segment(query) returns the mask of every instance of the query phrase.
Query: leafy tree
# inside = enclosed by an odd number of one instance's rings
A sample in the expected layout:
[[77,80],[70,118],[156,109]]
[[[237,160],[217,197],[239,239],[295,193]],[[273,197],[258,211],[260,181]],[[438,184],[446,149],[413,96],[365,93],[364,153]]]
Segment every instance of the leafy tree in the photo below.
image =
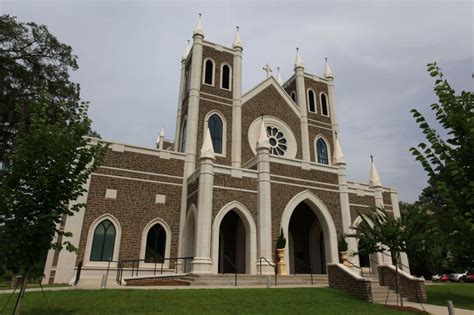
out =
[[429,125],[425,117],[416,110],[412,109],[413,115],[426,138],[427,142],[422,142],[416,147],[410,149],[412,153],[421,164],[427,173],[433,189],[431,193],[435,194],[439,204],[434,210],[440,227],[446,236],[449,250],[458,263],[468,268],[473,267],[474,257],[474,245],[472,241],[472,235],[474,235],[474,170],[473,166],[474,148],[474,93],[463,91],[458,95],[444,78],[440,69],[436,63],[430,63],[427,68],[431,76],[436,78],[434,91],[439,101],[430,106],[434,113],[439,131]]
[[79,85],[70,81],[69,72],[78,69],[77,56],[73,55],[71,47],[60,42],[49,31],[45,25],[38,25],[32,22],[26,23],[17,21],[14,17],[7,15],[0,15],[0,155],[0,163],[8,164],[8,161],[4,161],[4,156],[12,148],[12,138],[17,129],[21,119],[28,121],[32,103],[45,101],[47,96],[48,108],[48,115],[51,120],[64,119],[75,119],[77,105],[80,99],[80,90]]
[[[72,234],[59,228],[65,217],[72,215],[85,205],[81,204],[68,205],[71,200],[75,200],[85,192],[83,186],[105,151],[98,145],[90,145],[86,136],[90,130],[91,121],[87,116],[87,103],[80,103],[75,106],[70,119],[64,119],[58,112],[57,120],[51,122],[49,96],[42,96],[43,101],[29,103],[28,123],[23,119],[19,119],[18,131],[12,139],[13,146],[9,158],[11,163],[0,178],[0,224],[4,224],[0,237],[0,247],[7,260],[7,266],[17,266],[24,279],[19,299],[23,296],[28,279],[41,278],[43,274],[42,259],[50,248],[61,250],[64,246],[68,251],[75,251],[74,246],[66,239]],[[54,235],[58,237],[58,243],[52,244]]]

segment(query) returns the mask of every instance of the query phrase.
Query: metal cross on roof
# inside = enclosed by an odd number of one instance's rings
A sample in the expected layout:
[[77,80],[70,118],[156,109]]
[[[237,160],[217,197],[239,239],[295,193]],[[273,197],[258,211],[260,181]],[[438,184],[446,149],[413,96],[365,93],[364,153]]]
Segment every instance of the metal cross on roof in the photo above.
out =
[[269,73],[273,71],[272,70],[270,66],[269,64],[268,66],[268,62],[262,69],[266,72],[266,76],[269,77]]

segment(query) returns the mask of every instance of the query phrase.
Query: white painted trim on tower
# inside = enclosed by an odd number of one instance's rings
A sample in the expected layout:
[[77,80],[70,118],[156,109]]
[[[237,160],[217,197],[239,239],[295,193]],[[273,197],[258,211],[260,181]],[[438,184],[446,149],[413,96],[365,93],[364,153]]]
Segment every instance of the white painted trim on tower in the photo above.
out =
[[220,111],[216,110],[212,110],[206,114],[204,121],[204,129],[202,130],[206,131],[208,128],[208,121],[211,116],[215,114],[221,119],[223,125],[222,132],[222,153],[213,152],[215,156],[226,157],[227,137],[227,123],[225,117]]
[[[307,91],[306,95],[308,100],[307,104],[308,110],[308,112],[313,113],[317,113],[317,95],[315,91],[311,88],[308,88]],[[311,111],[310,108],[310,96],[309,94],[310,90],[313,94],[314,107],[314,111]],[[309,122],[309,119],[308,120]]]
[[[315,137],[313,142],[315,155],[315,163],[319,164],[320,165],[327,165],[331,166],[333,165],[332,160],[332,153],[331,155],[332,150],[329,142],[327,138],[324,136],[320,134]],[[325,143],[327,147],[328,160],[328,164],[319,163],[318,161],[317,142],[320,139],[322,139]]]
[[[219,87],[224,90],[231,91],[232,91],[232,85],[233,81],[232,78],[233,74],[233,70],[230,64],[226,62],[225,62],[221,64],[220,69],[220,82]],[[229,88],[224,88],[223,85],[223,69],[224,65],[227,65],[229,68]]]
[[[331,104],[330,104],[328,95],[324,92],[320,92],[319,94],[319,98],[321,110],[321,115],[325,117],[330,117],[330,108]],[[326,98],[327,113],[329,114],[325,115],[323,112],[322,96],[323,94]]]
[[[214,86],[215,84],[216,62],[215,64],[215,62],[212,58],[208,57],[204,59],[202,65],[202,83],[203,85]],[[206,63],[209,59],[211,61],[213,65],[212,76],[212,84],[209,84],[205,82],[206,70]]]

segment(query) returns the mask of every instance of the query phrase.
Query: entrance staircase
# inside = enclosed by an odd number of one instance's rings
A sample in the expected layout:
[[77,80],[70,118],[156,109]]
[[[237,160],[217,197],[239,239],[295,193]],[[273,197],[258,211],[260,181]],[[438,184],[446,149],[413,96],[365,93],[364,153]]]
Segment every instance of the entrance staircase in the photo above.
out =
[[[274,275],[259,275],[237,274],[237,286],[235,282],[235,274],[201,275],[196,275],[190,274],[185,276],[180,277],[180,280],[187,282],[191,286],[223,287],[229,286],[246,287],[265,287],[268,285],[275,287],[275,279]],[[296,275],[278,276],[276,280],[276,287],[328,287],[328,276],[324,274],[312,274],[313,281],[311,282],[311,274],[300,274]]]
[[[370,281],[372,296],[372,302],[375,303],[380,304],[395,305],[400,304],[400,297],[396,294],[395,290],[390,289],[388,286],[380,286],[379,281],[378,275],[371,275],[363,277]],[[403,302],[408,302],[407,298],[402,298]]]

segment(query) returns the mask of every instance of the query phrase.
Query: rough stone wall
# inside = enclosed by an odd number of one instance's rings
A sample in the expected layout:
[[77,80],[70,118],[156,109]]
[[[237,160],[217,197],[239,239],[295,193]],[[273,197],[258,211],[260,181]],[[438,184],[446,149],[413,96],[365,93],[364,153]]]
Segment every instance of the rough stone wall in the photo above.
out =
[[[304,78],[306,92],[305,90],[307,100],[307,104],[309,104],[308,95],[308,89],[311,88],[316,94],[316,109],[317,107],[316,113],[308,112],[308,118],[311,119],[316,120],[323,123],[331,124],[331,118],[327,116],[322,115],[321,102],[320,97],[320,93],[323,92],[328,96],[328,89],[327,84],[322,82],[316,81],[307,77]],[[331,105],[328,100],[329,106]],[[328,109],[329,112],[329,107]]]
[[328,264],[327,268],[329,284],[329,287],[342,290],[347,293],[353,296],[362,300],[368,301],[372,301],[372,297],[370,281],[366,279],[356,278],[347,272],[340,266],[336,264]]
[[178,279],[170,278],[163,278],[151,277],[149,278],[141,278],[129,279],[125,279],[127,286],[189,286],[189,282],[183,281]]
[[[400,286],[400,290],[402,297],[408,298],[408,300],[412,302],[423,303],[427,303],[427,297],[424,280],[418,279],[410,279],[405,274],[399,273],[398,279]],[[378,266],[379,278],[380,285],[385,286],[389,286],[393,291],[396,287],[396,271],[387,266]]]
[[301,132],[300,119],[296,113],[290,108],[288,104],[281,96],[274,86],[269,86],[260,93],[249,100],[242,106],[242,163],[244,163],[251,159],[254,155],[251,149],[248,139],[248,130],[252,122],[263,114],[266,115],[273,116],[282,120],[289,126],[294,134],[297,141],[297,150],[296,159],[302,159],[301,149]]
[[384,206],[388,206],[390,207],[392,206],[391,197],[389,192],[384,192],[382,193]]
[[[76,260],[76,264],[84,259],[87,240],[91,224],[99,217],[104,214],[110,214],[118,220],[121,226],[122,234],[120,242],[119,259],[139,259],[143,230],[148,223],[156,218],[160,218],[166,222],[171,230],[171,241],[170,256],[177,256],[182,178],[176,177],[160,176],[164,175],[181,176],[183,169],[183,160],[166,160],[152,155],[129,152],[114,152],[109,149],[102,166],[122,168],[119,170],[100,167],[92,174],[79,245],[79,252]],[[106,189],[117,189],[117,199],[105,199]],[[155,194],[166,195],[166,204],[155,204]],[[128,171],[133,170],[148,172],[147,174]]]
[[291,95],[291,93],[293,90],[296,94],[296,81],[293,77],[293,79],[290,83],[286,88],[284,88],[288,95]]
[[[204,45],[203,48],[203,62],[207,58],[212,58],[215,64],[214,79],[214,86],[203,84],[203,80],[201,78],[201,91],[206,93],[216,95],[222,97],[232,99],[232,94],[233,83],[231,79],[231,90],[220,89],[221,69],[221,65],[224,63],[228,63],[231,67],[233,72],[233,54],[225,51],[219,51],[214,48]],[[203,69],[205,65],[204,62],[203,65]]]

